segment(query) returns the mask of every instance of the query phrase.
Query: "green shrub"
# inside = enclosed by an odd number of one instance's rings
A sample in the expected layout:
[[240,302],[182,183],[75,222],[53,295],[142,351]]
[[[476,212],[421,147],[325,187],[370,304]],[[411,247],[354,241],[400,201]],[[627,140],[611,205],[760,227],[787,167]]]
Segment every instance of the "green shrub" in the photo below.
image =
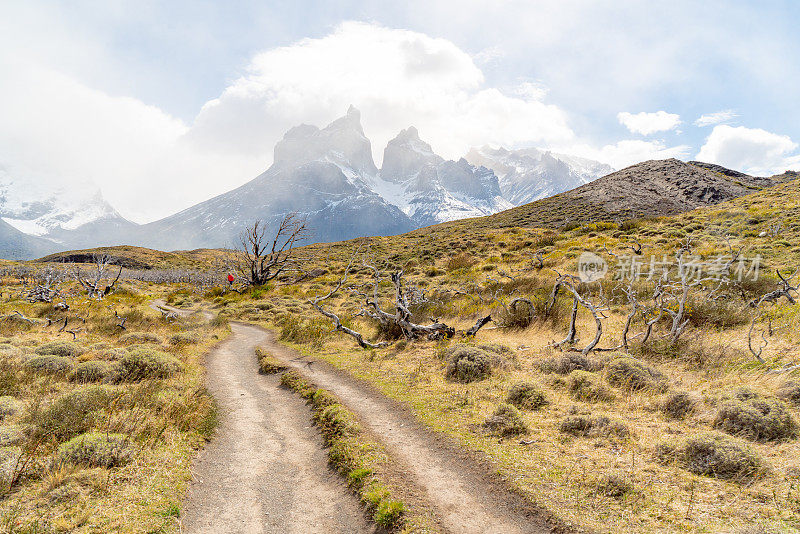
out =
[[116,388],[109,386],[92,385],[77,388],[56,398],[51,404],[42,409],[31,414],[28,421],[33,425],[35,434],[39,436],[52,435],[60,439],[67,439],[89,430],[94,423],[93,414],[109,406],[117,394]]
[[159,379],[168,378],[182,369],[181,363],[175,357],[170,354],[148,348],[138,348],[128,352],[120,361],[120,379],[126,381],[140,381],[146,379]]
[[625,437],[629,435],[627,427],[621,422],[605,416],[571,415],[563,419],[559,428],[561,432],[584,437],[608,437],[612,436]]
[[72,377],[74,381],[81,383],[99,382],[113,375],[118,371],[118,367],[102,360],[93,360],[79,363],[76,367]]
[[25,433],[22,426],[16,425],[0,425],[0,447],[6,447],[20,445],[25,439]]
[[518,382],[513,385],[509,391],[507,398],[508,403],[522,409],[537,410],[549,403],[540,388],[529,382]]
[[460,344],[448,349],[449,363],[446,369],[446,377],[455,381],[466,383],[484,379],[491,374],[491,355],[484,350],[470,345]]
[[169,340],[169,344],[173,346],[180,346],[197,344],[200,340],[199,336],[195,333],[187,332],[183,332],[171,336]]
[[68,341],[55,341],[41,345],[35,349],[36,354],[43,355],[53,355],[65,357],[76,357],[86,352],[86,349],[82,346],[74,342]]
[[766,399],[745,390],[737,392],[733,398],[723,401],[714,420],[713,427],[733,435],[760,442],[793,439],[797,437],[797,423],[786,409],[784,404],[776,399]]
[[567,353],[554,356],[544,360],[538,365],[543,372],[565,375],[569,374],[573,371],[578,370],[593,372],[602,369],[602,364],[577,353]]
[[706,432],[687,438],[684,442],[677,446],[670,444],[662,444],[657,447],[656,454],[659,459],[664,460],[674,459],[687,470],[696,474],[731,480],[749,480],[764,469],[763,463],[756,453],[745,444],[722,434]]
[[500,436],[513,436],[527,433],[528,429],[518,409],[508,404],[500,404],[492,415],[487,418],[483,424],[484,429]]
[[0,397],[0,420],[13,416],[19,412],[20,406],[20,402],[14,396],[5,395]]
[[384,499],[380,501],[374,514],[373,518],[376,524],[390,531],[397,528],[401,523],[403,515],[407,510],[402,502],[389,500]]
[[293,369],[291,369],[281,375],[280,384],[282,386],[290,389],[298,393],[303,399],[311,399],[316,389],[309,384],[302,376],[299,372]]
[[102,432],[93,432],[80,435],[59,446],[57,456],[60,461],[85,466],[110,468],[123,465],[129,461],[131,453],[126,436],[119,434],[109,434]]
[[643,390],[647,389],[656,390],[663,390],[666,386],[666,378],[660,371],[640,360],[628,357],[621,357],[613,360],[606,365],[606,378],[611,385],[624,389],[631,390]]
[[567,379],[567,385],[571,396],[576,400],[591,402],[612,400],[616,397],[609,388],[603,384],[599,376],[591,372],[580,370],[575,370],[570,373]]
[[120,337],[119,342],[124,345],[150,343],[158,345],[161,345],[163,342],[162,338],[153,333],[147,332],[130,332]]
[[676,419],[682,419],[691,414],[696,410],[698,402],[696,398],[687,392],[678,391],[680,392],[673,392],[665,396],[660,403],[659,407],[662,412],[669,417]]
[[70,358],[61,356],[47,354],[45,355],[34,356],[25,362],[26,367],[36,372],[55,375],[60,374],[65,374],[71,371],[74,367],[74,363]]
[[317,389],[313,394],[310,399],[310,400],[314,407],[320,409],[340,403],[334,395],[328,391],[323,389]]

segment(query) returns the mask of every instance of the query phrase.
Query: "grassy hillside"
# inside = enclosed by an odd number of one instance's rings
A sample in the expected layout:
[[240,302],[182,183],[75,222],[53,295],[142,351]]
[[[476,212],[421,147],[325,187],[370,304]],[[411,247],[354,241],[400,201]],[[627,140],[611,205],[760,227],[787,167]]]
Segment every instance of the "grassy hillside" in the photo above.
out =
[[95,255],[107,255],[112,265],[121,265],[126,268],[133,269],[207,269],[217,260],[225,256],[225,251],[213,249],[200,249],[189,251],[183,251],[165,252],[147,248],[122,245],[124,246],[100,247],[91,249],[75,250],[55,253],[36,260],[35,263],[93,263]]
[[[173,305],[214,310],[223,318],[241,319],[279,330],[280,340],[369,382],[387,396],[405,402],[421,421],[465,448],[483,454],[509,486],[569,524],[602,532],[719,532],[759,526],[785,532],[800,529],[800,379],[793,367],[800,362],[800,307],[783,297],[755,309],[747,303],[781,287],[775,269],[787,276],[800,266],[800,179],[717,204],[672,216],[626,219],[553,198],[489,217],[442,224],[395,237],[378,237],[304,247],[301,254],[311,256],[306,277],[286,276],[267,286],[233,292],[223,285],[140,284],[106,302],[136,314],[135,331],[158,329],[161,340],[188,330],[202,334],[202,342],[184,349],[163,342],[161,347],[182,360],[186,373],[162,384],[181,393],[198,386],[196,355],[219,333],[209,326],[162,324],[141,306],[146,298],[163,293]],[[51,474],[14,485],[6,500],[9,520],[30,522],[35,505],[65,484],[79,488],[87,500],[59,502],[47,525],[87,525],[95,510],[110,525],[122,496],[141,495],[139,513],[168,532],[176,527],[169,519],[176,490],[142,484],[140,467],[153,468],[157,480],[184,480],[185,464],[169,467],[164,458],[183,458],[198,441],[197,428],[160,411],[149,416],[171,428],[170,445],[155,457],[144,448],[130,467]],[[678,311],[677,300],[666,300],[658,315],[655,279],[614,280],[633,257],[647,270],[652,259],[672,265],[684,245],[705,270],[733,251],[742,259],[731,264],[729,283],[708,282],[689,288],[682,334],[672,339],[670,313]],[[600,351],[578,352],[595,336],[595,319],[583,305],[578,308],[575,340],[557,345],[567,335],[573,299],[563,290],[546,314],[557,273],[577,273],[579,256],[588,250],[608,262],[609,272],[600,282],[574,284],[579,295],[602,310]],[[402,269],[406,301],[416,323],[444,322],[459,331],[451,339],[406,339],[364,314],[365,301],[375,295],[375,267],[380,272],[376,291],[380,308],[394,315],[395,287],[388,275]],[[116,246],[104,251],[160,269],[212,268],[222,251],[164,252]],[[122,345],[121,333],[114,331],[107,307],[89,313],[80,360],[106,360],[99,344]],[[25,370],[21,375],[46,387],[10,393],[31,407],[78,387],[69,374],[46,378]],[[7,344],[13,369],[25,369],[26,353],[64,335],[23,326]],[[342,324],[385,346],[367,351],[316,310],[309,300],[330,292],[347,273],[347,282],[321,306],[339,316]],[[119,415],[101,411],[87,429],[108,423],[142,443],[158,438]],[[6,315],[14,309],[45,319],[52,309],[16,299],[2,306]],[[621,347],[622,333],[632,306],[624,291],[635,291],[640,305],[633,313],[628,348]],[[489,313],[494,320],[472,339],[461,333]],[[568,206],[585,223],[553,223]],[[27,407],[11,423],[41,425]],[[96,490],[95,472],[117,484]],[[53,455],[64,441],[50,440],[46,452]],[[527,298],[532,306],[511,307],[512,299]],[[761,351],[757,359],[747,344],[750,336]],[[652,336],[642,342],[647,323],[653,322]],[[119,531],[138,530],[122,520]],[[125,383],[113,386],[122,390],[138,386]]]
[[[515,210],[497,216],[438,225],[404,235],[306,247],[316,254],[317,277],[298,284],[286,282],[240,295],[219,290],[205,294],[208,304],[224,315],[279,328],[281,339],[370,382],[390,397],[407,402],[422,421],[468,448],[485,453],[508,483],[567,522],[605,532],[718,532],[758,525],[788,531],[800,528],[800,444],[797,439],[800,416],[800,383],[791,368],[800,361],[800,306],[783,299],[755,310],[746,303],[779,287],[775,268],[789,274],[800,266],[800,179],[753,194],[675,216],[612,222],[591,222],[566,230],[508,226]],[[689,237],[693,259],[710,263],[733,250],[741,253],[743,274],[721,288],[714,282],[691,290],[685,316],[686,328],[677,341],[671,341],[669,316],[655,322],[653,336],[644,344],[635,336],[626,350],[618,345],[630,306],[622,292],[627,283],[612,279],[617,267],[628,255],[646,262],[666,256],[671,263]],[[496,321],[480,331],[474,341],[459,335],[438,341],[400,339],[360,313],[372,291],[373,271],[369,264],[383,270],[378,289],[380,305],[392,313],[394,288],[387,274],[402,267],[415,322],[442,321],[463,331],[487,313]],[[562,293],[549,316],[542,314],[558,273],[576,273],[578,256],[588,249],[610,262],[610,271],[605,280],[577,286],[582,296],[603,308],[601,348],[614,349],[582,355],[570,350],[583,348],[595,334],[595,319],[581,306],[574,345],[552,346],[567,333],[572,298]],[[389,342],[385,348],[363,350],[308,303],[333,288],[359,246],[345,288],[323,304],[370,340]],[[643,309],[634,315],[631,333],[641,336],[654,311]],[[653,282],[642,278],[633,285],[646,308],[653,295]],[[535,306],[530,314],[506,310],[514,296],[529,298]],[[748,349],[748,332],[755,317],[757,347],[767,340],[759,361]],[[471,353],[472,363],[460,368],[458,357]],[[759,277],[754,279],[751,267],[759,256]],[[542,253],[544,266],[537,268],[536,252]],[[467,381],[459,369],[478,379]],[[641,244],[641,256],[631,250]]]

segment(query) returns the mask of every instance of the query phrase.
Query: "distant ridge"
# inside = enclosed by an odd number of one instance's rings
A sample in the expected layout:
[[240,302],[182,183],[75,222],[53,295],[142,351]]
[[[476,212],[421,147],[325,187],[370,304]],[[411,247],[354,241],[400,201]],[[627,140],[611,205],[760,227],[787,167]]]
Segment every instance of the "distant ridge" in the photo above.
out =
[[715,165],[698,162],[687,163],[674,159],[645,161],[615,172],[572,190],[483,218],[481,224],[497,227],[515,226],[561,228],[569,224],[607,221],[612,222],[638,218],[673,215],[697,208],[716,204],[739,197],[797,178],[798,174],[793,171],[767,178],[754,177]]

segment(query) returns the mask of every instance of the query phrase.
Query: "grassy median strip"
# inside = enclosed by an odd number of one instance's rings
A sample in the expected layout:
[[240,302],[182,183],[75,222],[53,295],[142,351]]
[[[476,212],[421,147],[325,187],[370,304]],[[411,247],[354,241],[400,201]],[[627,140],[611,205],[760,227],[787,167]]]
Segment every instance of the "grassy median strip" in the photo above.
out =
[[355,415],[327,390],[318,388],[295,370],[288,370],[281,376],[281,385],[295,391],[311,405],[315,424],[319,427],[326,445],[329,446],[328,455],[330,464],[346,479],[349,486],[359,497],[361,502],[376,524],[392,532],[411,533],[430,533],[437,532],[424,518],[417,516],[402,502],[394,497],[391,491],[381,476],[382,468],[388,459],[381,446],[372,440],[362,431]]

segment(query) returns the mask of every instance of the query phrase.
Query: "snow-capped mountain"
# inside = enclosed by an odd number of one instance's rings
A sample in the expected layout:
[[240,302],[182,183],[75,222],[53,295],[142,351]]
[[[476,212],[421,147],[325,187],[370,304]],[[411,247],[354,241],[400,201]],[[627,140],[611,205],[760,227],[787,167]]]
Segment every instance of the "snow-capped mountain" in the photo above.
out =
[[430,146],[422,141],[413,127],[403,131],[386,146],[383,169],[378,170],[372,158],[371,144],[364,134],[360,121],[360,112],[351,106],[346,115],[322,129],[309,125],[301,125],[289,130],[275,148],[273,166],[247,184],[169,217],[143,226],[136,233],[135,244],[165,249],[204,247],[235,246],[238,235],[245,226],[257,219],[265,220],[272,231],[286,213],[297,212],[306,217],[315,241],[332,241],[364,236],[397,234],[424,226],[454,219],[489,214],[512,206],[502,198],[496,176],[487,168],[471,166],[466,160],[447,161],[433,153]]
[[471,149],[465,157],[472,165],[481,165],[492,170],[499,178],[500,189],[505,199],[515,205],[521,205],[554,195],[578,187],[614,171],[610,166],[599,162],[570,155],[554,153],[534,148],[511,150],[484,146]]
[[36,250],[54,250],[68,246],[83,246],[88,243],[105,244],[106,239],[111,239],[111,233],[135,226],[125,219],[109,204],[104,200],[98,188],[89,182],[72,183],[68,186],[58,183],[50,177],[35,175],[28,171],[14,172],[5,167],[0,167],[0,216],[4,223],[25,235],[38,238]]
[[416,128],[409,127],[388,143],[385,150],[382,168],[376,180],[372,182],[372,187],[391,203],[399,207],[419,227],[459,219],[491,214],[513,206],[502,197],[497,178],[490,169],[472,166],[463,158],[458,161],[446,161],[434,153],[429,145],[420,139]]
[[255,220],[265,220],[271,233],[286,213],[297,212],[306,217],[315,241],[332,241],[362,236],[398,234],[415,228],[413,223],[398,207],[388,202],[371,188],[378,171],[372,158],[370,141],[364,135],[358,110],[351,106],[346,115],[322,129],[307,124],[290,129],[275,147],[273,166],[253,180],[234,190],[196,205],[164,219],[143,226],[137,231],[136,244],[164,249],[236,246],[238,233]]
[[402,131],[386,146],[381,170],[373,162],[371,144],[361,127],[360,112],[351,106],[345,115],[323,128],[304,124],[290,129],[274,148],[274,163],[263,173],[242,186],[160,220],[139,226],[122,218],[89,183],[68,188],[45,186],[46,181],[34,181],[25,185],[0,168],[0,257],[31,257],[58,250],[120,244],[139,245],[165,250],[237,246],[240,232],[255,220],[263,220],[271,234],[285,215],[294,212],[306,217],[315,242],[334,241],[364,236],[391,235],[442,222],[491,214],[583,184],[612,169],[597,162],[533,149],[511,151],[482,147],[455,162],[439,157],[412,126]]

